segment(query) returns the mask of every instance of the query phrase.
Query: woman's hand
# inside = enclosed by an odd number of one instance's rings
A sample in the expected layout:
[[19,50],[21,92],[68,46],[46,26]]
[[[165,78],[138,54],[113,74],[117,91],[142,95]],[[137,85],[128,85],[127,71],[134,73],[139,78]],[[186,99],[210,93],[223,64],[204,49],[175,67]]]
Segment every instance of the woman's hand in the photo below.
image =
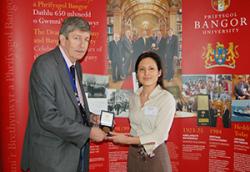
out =
[[124,144],[129,144],[129,140],[131,137],[126,133],[121,133],[113,132],[108,133],[112,136],[107,137],[109,138],[107,139],[115,143]]
[[114,142],[114,143],[123,144],[140,144],[140,140],[138,136],[131,136],[127,133],[121,133],[111,132],[108,134],[112,135],[108,137],[108,140],[110,140]]

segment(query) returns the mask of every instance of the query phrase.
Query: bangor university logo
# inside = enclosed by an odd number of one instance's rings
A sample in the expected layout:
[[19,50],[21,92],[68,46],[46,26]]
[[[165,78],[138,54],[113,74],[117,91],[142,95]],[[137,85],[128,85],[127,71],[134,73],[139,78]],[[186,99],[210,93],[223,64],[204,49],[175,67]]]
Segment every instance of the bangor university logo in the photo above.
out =
[[230,5],[230,0],[211,0],[211,4],[213,9],[220,12],[225,11]]
[[235,43],[231,42],[228,43],[228,47],[226,48],[222,43],[218,42],[217,41],[215,48],[215,50],[213,47],[211,43],[208,43],[206,47],[203,47],[203,52],[202,57],[204,60],[206,70],[207,69],[218,67],[223,67],[230,68],[234,69],[236,66],[236,59],[240,58],[239,57],[239,54],[237,50],[238,46],[239,45],[235,45]]

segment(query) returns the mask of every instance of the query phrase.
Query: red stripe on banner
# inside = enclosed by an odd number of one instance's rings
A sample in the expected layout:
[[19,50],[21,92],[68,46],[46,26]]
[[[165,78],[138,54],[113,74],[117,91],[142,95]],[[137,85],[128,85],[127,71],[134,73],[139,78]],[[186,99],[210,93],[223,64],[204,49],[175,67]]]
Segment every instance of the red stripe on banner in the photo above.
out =
[[1,148],[2,150],[1,155],[2,170],[7,172],[10,171],[20,171],[20,160],[24,131],[26,127],[26,121],[28,113],[28,79],[31,66],[33,61],[32,42],[32,34],[31,11],[32,3],[27,2],[24,4],[20,1],[4,1],[2,6],[4,9],[1,18],[3,28],[3,34],[0,41],[6,43],[1,46],[3,55],[1,58],[1,75],[2,80],[1,87],[1,96],[4,100],[1,105],[1,130],[2,135],[1,138]]

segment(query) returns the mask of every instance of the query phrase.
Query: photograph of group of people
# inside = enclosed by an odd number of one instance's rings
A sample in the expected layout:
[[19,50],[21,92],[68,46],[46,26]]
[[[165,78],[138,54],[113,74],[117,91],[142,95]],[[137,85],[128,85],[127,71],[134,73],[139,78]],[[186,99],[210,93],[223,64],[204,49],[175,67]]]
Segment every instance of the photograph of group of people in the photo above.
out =
[[113,38],[109,43],[109,60],[111,64],[112,76],[112,81],[115,82],[121,81],[125,79],[134,72],[135,62],[141,53],[149,51],[152,51],[158,54],[161,58],[162,64],[164,64],[164,79],[170,81],[173,79],[175,70],[175,62],[179,56],[179,52],[178,37],[174,34],[174,30],[171,28],[168,29],[166,37],[164,36],[159,28],[157,28],[150,30],[143,30],[139,33],[136,33],[131,30],[126,30],[122,36],[120,33],[114,33]]
[[[196,116],[198,118],[208,118],[205,120],[203,120],[203,123],[199,123],[199,119],[197,120],[199,125],[207,125],[213,127],[217,127],[217,118],[222,118],[223,125],[226,129],[230,127],[231,117],[231,112],[232,90],[233,90],[232,85],[232,75],[227,75],[220,74],[216,75],[182,75],[182,88],[181,95],[177,99],[177,108],[176,117],[192,117]],[[202,100],[198,99],[200,95],[204,95],[208,98],[203,99],[202,103],[198,102]],[[199,116],[200,111],[203,113],[202,116]],[[203,104],[207,104],[206,108]],[[199,105],[203,105],[202,109]]]
[[129,97],[131,92],[128,90],[117,89],[119,90],[111,89],[109,89],[110,92],[108,100],[108,111],[114,112],[115,116],[120,117],[128,117],[129,105]]

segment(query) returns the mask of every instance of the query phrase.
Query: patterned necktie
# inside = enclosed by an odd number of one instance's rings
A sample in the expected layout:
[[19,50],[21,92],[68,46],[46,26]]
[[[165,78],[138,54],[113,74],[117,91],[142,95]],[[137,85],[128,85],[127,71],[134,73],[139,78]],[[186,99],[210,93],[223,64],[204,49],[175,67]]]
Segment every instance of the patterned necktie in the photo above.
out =
[[75,66],[73,64],[70,68],[70,71],[74,82],[75,84]]
[[70,68],[70,70],[72,77],[75,87],[76,90],[74,90],[75,95],[77,102],[78,105],[81,113],[82,114],[83,124],[88,125],[88,122],[85,109],[83,107],[80,101],[80,99],[78,95],[76,84],[75,75],[75,67],[73,64]]
[[73,64],[70,68],[71,75],[74,83],[75,88],[74,86],[74,91],[78,106],[82,103],[80,103],[80,98],[79,98],[76,85],[75,76],[75,67]]

